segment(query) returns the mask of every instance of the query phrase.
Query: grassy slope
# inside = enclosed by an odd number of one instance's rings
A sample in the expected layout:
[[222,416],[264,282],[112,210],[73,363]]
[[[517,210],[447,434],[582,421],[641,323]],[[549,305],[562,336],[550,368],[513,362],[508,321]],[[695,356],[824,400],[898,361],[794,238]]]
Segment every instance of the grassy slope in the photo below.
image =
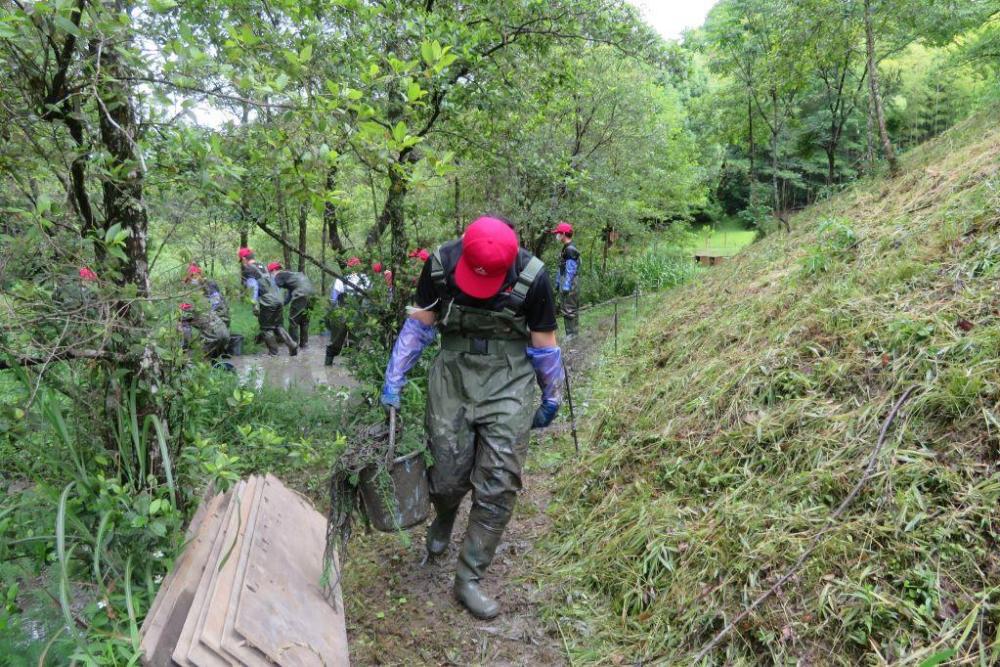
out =
[[799,660],[807,664],[916,663],[938,650],[958,647],[960,659],[986,664],[1000,659],[1000,555],[997,550],[1000,363],[1000,315],[996,291],[1000,256],[1000,112],[972,120],[904,158],[905,173],[893,181],[869,181],[796,217],[793,235],[775,234],[691,285],[666,294],[618,357],[605,363],[592,400],[586,459],[562,478],[556,528],[545,547],[546,580],[559,603],[551,609],[577,664],[689,663],[699,648],[787,570],[859,479],[892,404],[911,386],[918,387],[892,428],[874,476],[797,576],[738,627],[711,657],[714,664],[761,664]]

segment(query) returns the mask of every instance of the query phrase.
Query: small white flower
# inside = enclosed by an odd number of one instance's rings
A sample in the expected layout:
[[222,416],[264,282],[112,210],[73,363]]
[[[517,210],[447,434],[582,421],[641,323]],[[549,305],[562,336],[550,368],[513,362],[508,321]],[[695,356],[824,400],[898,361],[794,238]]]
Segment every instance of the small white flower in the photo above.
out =
[[154,583],[158,585],[163,581],[163,575],[158,575],[154,577]]
[[107,606],[107,601],[102,599],[97,602],[97,608],[102,610],[106,608]]
[[158,560],[163,558],[165,554],[162,550],[157,550],[157,551],[153,553],[153,558]]

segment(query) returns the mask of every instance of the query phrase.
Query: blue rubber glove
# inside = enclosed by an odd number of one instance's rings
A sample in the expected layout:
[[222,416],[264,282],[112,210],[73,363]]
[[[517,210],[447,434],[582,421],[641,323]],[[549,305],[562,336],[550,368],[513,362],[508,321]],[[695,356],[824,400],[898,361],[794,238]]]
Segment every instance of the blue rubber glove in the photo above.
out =
[[570,259],[566,261],[566,267],[561,286],[560,285],[562,291],[571,291],[574,280],[578,270],[578,264],[577,260]]
[[532,428],[543,428],[549,425],[555,417],[562,400],[562,394],[565,378],[562,360],[561,349],[557,346],[541,348],[531,347],[526,348],[526,353],[534,369],[539,386],[542,392],[542,404],[537,410],[533,419]]
[[387,407],[400,408],[400,395],[406,380],[406,375],[416,363],[425,348],[433,342],[437,334],[436,327],[424,324],[411,317],[406,319],[394,345],[385,373],[385,379],[381,394],[381,403]]
[[245,280],[245,285],[250,289],[252,293],[251,298],[252,302],[257,303],[259,296],[259,284],[257,279],[253,277],[248,276]]

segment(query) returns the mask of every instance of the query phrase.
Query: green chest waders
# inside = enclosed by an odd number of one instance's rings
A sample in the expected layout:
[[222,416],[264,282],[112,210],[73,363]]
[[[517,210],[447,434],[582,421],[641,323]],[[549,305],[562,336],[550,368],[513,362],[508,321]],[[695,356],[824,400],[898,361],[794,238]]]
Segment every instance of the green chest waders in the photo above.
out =
[[[429,472],[431,496],[437,515],[428,535],[428,551],[434,555],[447,549],[457,509],[467,491],[472,491],[472,507],[456,574],[455,593],[474,615],[490,619],[500,611],[496,602],[479,593],[478,583],[489,566],[514,508],[516,495],[522,486],[522,468],[528,445],[528,437],[537,399],[534,371],[524,351],[531,341],[521,305],[543,264],[535,257],[521,273],[511,295],[513,306],[495,312],[456,304],[452,299],[442,299],[438,322],[442,347],[429,372],[426,427],[434,463]],[[432,274],[439,295],[447,294],[446,276],[437,252],[432,257]]]

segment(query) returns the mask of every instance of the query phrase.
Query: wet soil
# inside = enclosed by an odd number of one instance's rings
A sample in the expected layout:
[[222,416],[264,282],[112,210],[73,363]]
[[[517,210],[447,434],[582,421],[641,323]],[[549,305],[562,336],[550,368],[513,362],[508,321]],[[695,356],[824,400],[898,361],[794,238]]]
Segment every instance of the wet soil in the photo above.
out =
[[309,390],[314,390],[320,386],[350,389],[357,385],[343,364],[341,357],[336,357],[332,366],[324,366],[326,336],[316,336],[311,338],[309,346],[299,351],[295,357],[289,356],[287,347],[281,346],[279,355],[271,356],[266,354],[235,357],[232,362],[243,382],[250,381],[258,389],[265,384],[272,387],[287,389],[293,387]]

